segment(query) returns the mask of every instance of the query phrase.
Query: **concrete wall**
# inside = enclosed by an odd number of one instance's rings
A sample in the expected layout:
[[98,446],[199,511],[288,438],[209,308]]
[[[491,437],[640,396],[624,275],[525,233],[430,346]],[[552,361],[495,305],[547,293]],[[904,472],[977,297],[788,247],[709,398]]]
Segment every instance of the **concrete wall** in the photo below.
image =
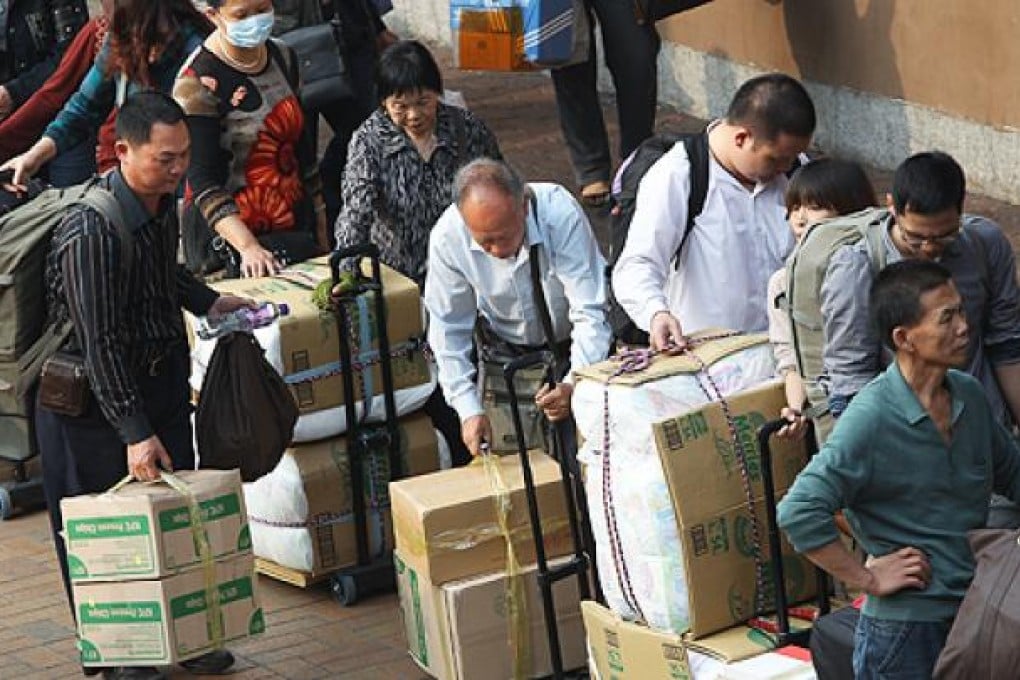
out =
[[[1020,204],[1020,78],[1015,74],[1020,67],[1020,4],[1015,0],[805,0],[717,0],[711,4],[667,20],[658,26],[664,39],[659,61],[661,101],[705,119],[721,115],[735,87],[749,76],[779,69],[803,78],[814,98],[821,118],[816,144],[826,152],[850,157],[891,169],[910,153],[935,147],[950,152],[965,166],[972,189]],[[394,0],[395,11],[386,19],[402,33],[449,44],[448,0]],[[609,77],[603,72],[603,85],[609,89]]]

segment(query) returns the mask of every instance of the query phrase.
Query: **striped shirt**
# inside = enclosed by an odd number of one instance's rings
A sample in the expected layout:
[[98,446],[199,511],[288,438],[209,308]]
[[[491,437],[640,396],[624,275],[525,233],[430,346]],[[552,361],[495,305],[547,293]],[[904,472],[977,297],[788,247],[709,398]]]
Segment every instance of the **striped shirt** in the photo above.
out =
[[117,170],[99,181],[113,193],[120,205],[127,229],[134,234],[133,259],[130,271],[122,272],[120,238],[116,228],[92,208],[73,208],[54,233],[47,265],[47,305],[50,323],[61,323],[70,317],[75,330],[66,349],[81,351],[92,391],[103,414],[125,443],[138,443],[155,433],[145,414],[136,379],[173,350],[185,350],[186,342],[181,306],[196,314],[205,314],[218,295],[177,264],[178,227],[176,203],[171,196],[164,197],[156,216],[151,216]]

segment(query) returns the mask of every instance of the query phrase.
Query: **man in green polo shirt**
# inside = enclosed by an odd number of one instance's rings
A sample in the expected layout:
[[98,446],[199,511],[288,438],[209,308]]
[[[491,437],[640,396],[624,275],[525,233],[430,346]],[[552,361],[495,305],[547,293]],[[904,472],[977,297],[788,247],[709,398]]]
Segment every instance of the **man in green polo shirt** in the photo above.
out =
[[[979,381],[956,369],[967,359],[968,327],[960,297],[948,271],[936,262],[909,260],[892,264],[877,276],[870,293],[872,318],[883,341],[895,352],[895,361],[858,394],[841,418],[821,452],[812,459],[779,505],[779,523],[796,549],[837,578],[868,594],[855,635],[854,670],[857,680],[884,678],[929,679],[955,615],[973,575],[974,564],[965,533],[984,526],[992,490],[1020,502],[1020,451],[995,418]],[[858,539],[871,558],[862,566],[841,543],[832,516],[842,507]]]

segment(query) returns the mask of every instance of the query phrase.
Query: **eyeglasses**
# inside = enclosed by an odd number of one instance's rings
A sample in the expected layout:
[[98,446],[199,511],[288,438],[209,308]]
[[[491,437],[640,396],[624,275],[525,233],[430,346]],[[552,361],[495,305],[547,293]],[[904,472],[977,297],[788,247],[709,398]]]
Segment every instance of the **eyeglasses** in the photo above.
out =
[[961,226],[957,225],[955,229],[948,233],[940,236],[923,236],[909,232],[897,221],[896,226],[900,232],[902,238],[906,245],[913,249],[919,249],[925,245],[936,246],[942,248],[948,247],[959,237]]

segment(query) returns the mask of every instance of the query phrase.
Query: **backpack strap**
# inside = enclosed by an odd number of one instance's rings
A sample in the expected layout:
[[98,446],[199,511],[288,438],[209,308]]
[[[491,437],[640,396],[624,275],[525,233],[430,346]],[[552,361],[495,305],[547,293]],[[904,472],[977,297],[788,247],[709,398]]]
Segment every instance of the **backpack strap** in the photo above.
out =
[[288,83],[293,93],[297,96],[300,85],[300,75],[298,61],[292,48],[276,38],[270,38],[267,42],[267,48],[271,59],[276,62],[283,72]]
[[708,190],[710,163],[710,151],[708,143],[708,134],[707,130],[697,134],[684,136],[682,140],[688,157],[690,170],[690,189],[687,208],[687,217],[680,243],[673,258],[675,268],[679,270],[679,263],[682,250],[694,228],[696,218],[703,212]]
[[[547,344],[558,366],[563,365],[566,359],[556,339],[541,277],[540,262],[542,244],[537,243],[529,245],[529,261],[531,281],[533,290],[534,302],[538,310]],[[537,199],[531,192],[529,199],[532,218],[538,225]]]
[[863,236],[865,240],[867,252],[872,269],[872,276],[876,276],[887,265],[887,254],[885,240],[885,235],[888,213],[881,213],[881,217],[865,225]]

